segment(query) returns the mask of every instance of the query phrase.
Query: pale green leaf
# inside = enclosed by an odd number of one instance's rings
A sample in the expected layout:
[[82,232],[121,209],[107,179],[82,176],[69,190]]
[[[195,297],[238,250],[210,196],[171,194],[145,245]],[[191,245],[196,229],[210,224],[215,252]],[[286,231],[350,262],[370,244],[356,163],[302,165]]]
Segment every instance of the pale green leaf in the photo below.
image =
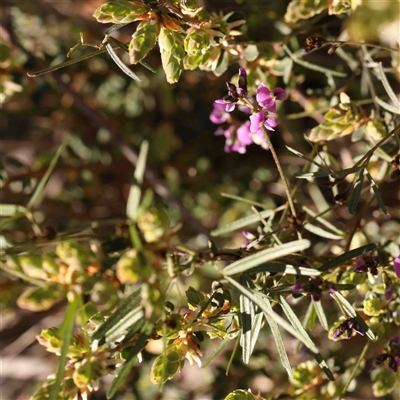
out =
[[374,334],[367,324],[366,324],[364,320],[357,312],[352,306],[343,296],[340,292],[331,292],[330,294],[335,300],[344,310],[348,315],[350,317],[354,318],[359,324],[363,329],[366,335],[372,340],[376,340],[376,338]]
[[222,273],[226,276],[230,276],[242,273],[250,269],[258,266],[268,261],[277,259],[281,257],[301,251],[306,249],[310,246],[310,242],[306,239],[302,239],[274,247],[263,250],[257,253],[239,260],[229,265],[223,269]]

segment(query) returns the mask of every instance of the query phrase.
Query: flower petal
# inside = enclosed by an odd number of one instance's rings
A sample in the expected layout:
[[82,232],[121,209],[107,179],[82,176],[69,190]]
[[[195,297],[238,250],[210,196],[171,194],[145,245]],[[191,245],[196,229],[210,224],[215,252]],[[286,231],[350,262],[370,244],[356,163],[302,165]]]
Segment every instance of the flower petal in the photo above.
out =
[[278,87],[273,90],[273,94],[276,100],[284,101],[287,97],[286,91],[283,89],[279,87]]
[[400,278],[400,254],[394,261],[393,268],[395,272],[397,277]]
[[250,116],[250,120],[251,124],[250,127],[250,131],[254,133],[258,131],[260,128],[261,123],[263,123],[265,118],[263,109],[261,111],[257,113]]

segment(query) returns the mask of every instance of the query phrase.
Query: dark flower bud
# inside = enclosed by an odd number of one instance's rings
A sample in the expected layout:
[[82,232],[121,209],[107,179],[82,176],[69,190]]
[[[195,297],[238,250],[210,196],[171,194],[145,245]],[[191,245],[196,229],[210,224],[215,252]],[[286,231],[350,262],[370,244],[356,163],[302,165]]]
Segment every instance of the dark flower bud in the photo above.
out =
[[322,45],[326,43],[326,40],[320,37],[307,37],[306,40],[306,45],[303,49],[304,52],[309,52],[313,50],[314,49],[320,48]]
[[336,51],[339,46],[335,45],[331,45],[333,46],[330,46],[327,53],[330,55],[331,55]]
[[347,199],[347,196],[344,194],[340,194],[340,193],[336,195],[333,200],[335,200],[333,201],[341,206],[343,206],[345,203]]

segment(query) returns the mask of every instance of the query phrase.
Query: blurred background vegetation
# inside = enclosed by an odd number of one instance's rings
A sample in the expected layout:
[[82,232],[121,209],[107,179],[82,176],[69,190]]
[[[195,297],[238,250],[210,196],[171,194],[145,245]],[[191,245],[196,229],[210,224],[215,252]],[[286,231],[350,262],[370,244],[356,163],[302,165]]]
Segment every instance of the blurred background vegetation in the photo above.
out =
[[[225,82],[237,73],[238,65],[234,63],[221,78],[204,71],[184,71],[178,83],[172,86],[166,82],[158,51],[152,51],[147,59],[158,68],[156,75],[138,65],[132,69],[143,81],[139,84],[124,75],[106,54],[37,78],[30,78],[25,74],[63,61],[68,50],[79,42],[79,33],[83,32],[85,42],[98,44],[102,39],[106,28],[95,21],[92,15],[102,0],[38,1],[33,2],[6,1],[2,4],[0,33],[1,141],[1,203],[26,205],[38,180],[42,177],[55,153],[67,136],[72,137],[46,187],[40,208],[35,211],[35,219],[42,227],[50,226],[57,232],[71,234],[89,229],[92,220],[99,222],[98,237],[107,238],[126,214],[126,203],[134,169],[132,158],[144,139],[150,142],[148,165],[150,173],[143,185],[157,192],[153,203],[166,209],[173,224],[182,220],[181,240],[199,247],[206,245],[206,234],[212,229],[249,213],[249,205],[221,196],[221,192],[257,201],[272,208],[284,203],[285,199],[270,153],[252,145],[246,154],[223,153],[224,137],[214,136],[215,127],[209,119],[213,101],[225,94]],[[400,35],[398,2],[368,2],[355,10],[351,18],[321,14],[317,20],[286,35],[282,23],[289,1],[224,1],[203,1],[207,10],[241,11],[247,21],[241,41],[257,43],[265,60],[275,52],[275,44],[283,40],[295,50],[304,47],[305,37],[312,35],[339,37],[344,32],[350,39],[375,41],[394,46]],[[290,176],[300,172],[303,162],[285,149],[284,144],[308,154],[309,146],[303,136],[322,119],[332,98],[344,89],[353,101],[370,98],[368,76],[352,73],[343,57],[317,52],[306,57],[309,62],[347,72],[347,77],[330,82],[325,75],[296,65],[289,89],[290,97],[279,110],[279,125],[272,139]],[[245,369],[239,355],[234,359],[229,377],[225,376],[225,366],[229,357],[228,351],[212,367],[201,370],[187,365],[161,396],[148,379],[148,371],[133,370],[128,390],[121,399],[220,399],[236,387],[257,389],[264,393],[279,393],[286,376],[266,333],[262,333],[249,365]],[[55,358],[36,343],[35,334],[46,327],[59,325],[63,314],[63,303],[45,312],[34,313],[15,307],[22,283],[1,275],[1,287],[3,368],[1,378],[3,399],[25,399],[55,367]],[[2,231],[6,240],[21,245],[31,242],[34,235],[28,220],[20,219]],[[343,161],[362,150],[362,145],[344,136],[328,146],[332,154]],[[298,191],[298,202],[306,203],[332,204],[332,191],[316,184],[312,191]],[[395,237],[399,219],[382,218],[378,222],[372,213],[365,221],[371,225],[371,237],[376,226],[389,238]],[[356,356],[361,351],[356,338],[340,348],[334,343],[324,353],[339,358],[344,354]],[[398,216],[399,198],[393,189],[398,189],[398,182],[381,189],[385,202]],[[347,209],[337,208],[333,216],[342,230],[351,222]],[[295,354],[295,339],[286,339],[294,365],[309,358],[301,351]],[[371,384],[360,384],[351,399],[372,398]],[[269,84],[283,86],[281,75],[277,72],[264,77]],[[122,42],[129,41],[132,29],[126,26],[115,34]],[[379,60],[399,68],[399,60],[391,59],[386,52]],[[230,239],[229,246],[240,246],[244,239],[239,235]],[[355,48],[348,51],[357,60],[362,49]],[[398,88],[400,73],[398,68],[397,76],[392,77],[392,85]],[[332,247],[322,240],[318,248],[323,252]],[[304,112],[306,117],[294,119],[293,114]],[[101,389],[92,399],[103,399]],[[383,88],[378,87],[378,95],[385,95]],[[360,379],[369,382],[365,373]],[[322,349],[327,342],[321,337]],[[126,145],[134,152],[126,153]]]

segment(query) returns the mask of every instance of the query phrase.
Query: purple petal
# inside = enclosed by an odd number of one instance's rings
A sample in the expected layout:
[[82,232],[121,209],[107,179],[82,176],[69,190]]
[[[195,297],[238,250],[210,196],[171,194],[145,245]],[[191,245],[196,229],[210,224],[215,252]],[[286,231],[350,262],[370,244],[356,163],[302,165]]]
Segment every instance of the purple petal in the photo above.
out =
[[210,115],[210,120],[214,123],[216,124],[220,124],[226,122],[228,116],[226,114],[225,109],[226,103],[222,104],[220,103],[214,102],[214,108]]
[[262,83],[258,86],[256,98],[258,103],[263,107],[269,111],[274,112],[276,112],[276,105],[275,101],[271,96],[271,91]]
[[393,290],[392,283],[389,281],[387,285],[386,284],[385,299],[389,301],[390,300],[391,300],[393,294]]
[[249,145],[254,142],[253,141],[251,136],[250,127],[250,123],[248,120],[247,122],[239,127],[237,131],[237,138],[239,142],[243,145]]
[[235,108],[236,104],[234,103],[229,103],[231,104],[226,104],[225,111],[228,112],[232,112]]
[[391,340],[390,345],[392,345],[392,344],[396,346],[400,345],[400,337],[395,337],[395,338]]
[[286,91],[283,89],[279,87],[278,87],[273,90],[273,94],[276,100],[284,101],[287,97]]
[[299,282],[295,284],[292,287],[292,291],[298,292],[303,291],[303,283]]
[[394,271],[395,272],[397,277],[400,278],[400,254],[394,261],[393,267]]
[[266,119],[264,125],[266,128],[267,129],[271,131],[274,131],[274,129],[277,125],[277,123],[275,119],[270,117]]
[[265,118],[263,109],[261,111],[257,113],[250,116],[250,120],[251,124],[250,127],[250,131],[254,133],[261,129],[260,128],[261,123],[263,123]]
[[[238,82],[239,88],[245,92],[247,92],[247,74],[245,69],[243,68],[239,68],[239,80]],[[238,91],[239,93],[239,90]]]

